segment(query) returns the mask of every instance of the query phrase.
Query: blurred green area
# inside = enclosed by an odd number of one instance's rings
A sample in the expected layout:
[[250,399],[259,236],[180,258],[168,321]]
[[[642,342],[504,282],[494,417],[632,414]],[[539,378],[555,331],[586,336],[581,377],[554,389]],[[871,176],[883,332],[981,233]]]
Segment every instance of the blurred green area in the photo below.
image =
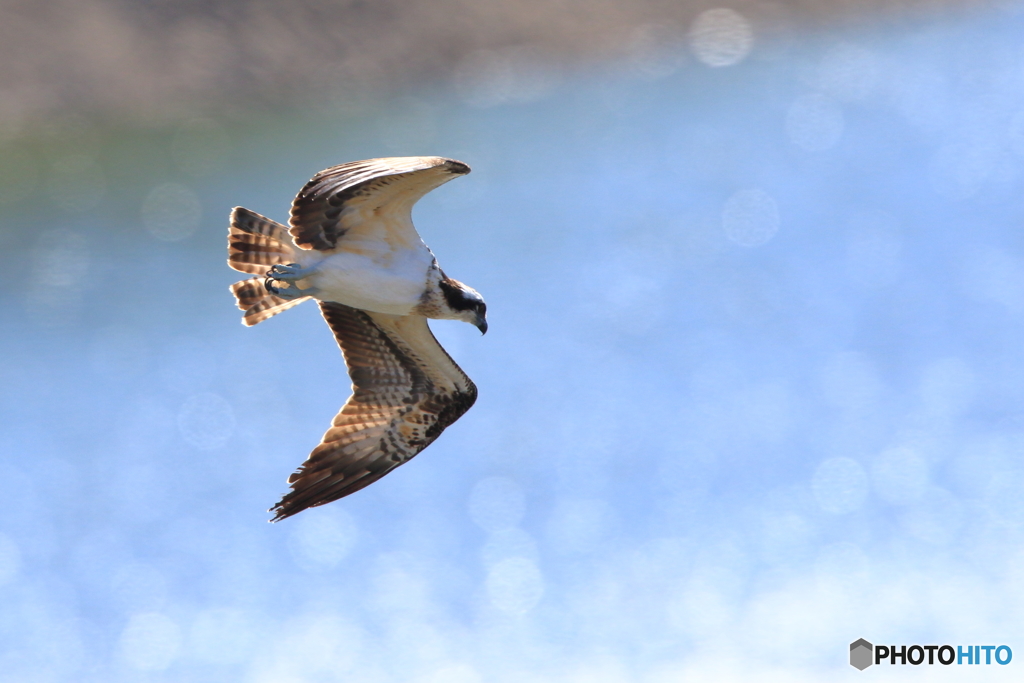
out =
[[[285,149],[293,145],[314,146],[305,133],[310,125],[321,126],[322,115],[294,112],[283,112],[236,118],[191,117],[178,121],[116,123],[104,118],[70,114],[43,119],[0,143],[0,215],[3,219],[0,242],[5,247],[27,247],[37,226],[87,218],[103,222],[105,233],[122,236],[139,231],[140,210],[153,187],[168,182],[197,188],[205,182],[220,182],[240,165],[269,166],[274,160],[253,157],[269,148]],[[331,116],[339,136],[349,127],[335,114]],[[165,242],[188,236],[165,235]],[[259,140],[257,150],[248,142]]]
[[[714,5],[703,1],[624,0],[496,3],[443,0],[429,3],[302,0],[291,2],[214,1],[194,2],[90,0],[82,2],[4,2],[0,13],[0,247],[23,247],[36,226],[87,214],[105,222],[111,231],[135,229],[147,195],[159,183],[195,184],[223,179],[234,168],[251,164],[264,169],[275,161],[259,157],[271,150],[290,150],[289,159],[303,158],[302,149],[340,142],[347,130],[381,130],[380,118],[405,110],[390,126],[423,126],[422,101],[437,109],[449,97],[480,108],[528,99],[570,73],[604,72],[630,60],[657,75],[665,60],[685,59],[687,37],[694,31],[695,18]],[[920,0],[781,0],[777,2],[740,2],[734,8],[750,23],[755,41],[786,43],[785,35],[802,26],[916,12],[947,12],[981,2]],[[393,153],[435,153],[402,144]],[[317,129],[332,137],[328,142],[308,131]],[[313,171],[305,167],[293,169],[299,178]],[[408,100],[410,92],[425,98]]]

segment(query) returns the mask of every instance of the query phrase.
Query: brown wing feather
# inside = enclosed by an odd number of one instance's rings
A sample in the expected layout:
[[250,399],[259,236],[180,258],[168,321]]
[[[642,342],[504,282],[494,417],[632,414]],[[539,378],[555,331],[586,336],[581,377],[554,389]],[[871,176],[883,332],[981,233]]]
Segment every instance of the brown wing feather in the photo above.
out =
[[[413,204],[427,192],[456,176],[469,173],[469,167],[462,162],[438,157],[398,157],[350,162],[321,171],[306,184],[293,202],[290,221],[290,232],[297,246],[304,249],[331,250],[348,231],[367,218],[376,218],[376,211],[392,202],[395,210],[409,212]],[[374,230],[382,227],[381,221],[371,220]]]
[[419,453],[472,406],[478,393],[476,387],[433,338],[425,318],[414,316],[390,316],[368,312],[335,303],[320,302],[321,309],[343,352],[353,384],[353,393],[334,420],[332,426],[302,466],[289,479],[292,489],[273,509],[275,522],[309,507],[321,505],[348,495],[372,483]]

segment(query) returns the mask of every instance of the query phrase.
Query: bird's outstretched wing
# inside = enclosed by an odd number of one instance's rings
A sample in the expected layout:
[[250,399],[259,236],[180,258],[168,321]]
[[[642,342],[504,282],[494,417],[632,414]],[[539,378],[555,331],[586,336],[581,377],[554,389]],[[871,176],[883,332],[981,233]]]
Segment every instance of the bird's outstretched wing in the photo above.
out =
[[290,221],[290,232],[299,248],[326,251],[335,249],[342,238],[384,240],[395,246],[413,246],[420,240],[411,222],[411,207],[426,193],[453,178],[470,172],[469,166],[461,162],[440,157],[396,157],[350,162],[321,171],[306,184],[293,202]]
[[418,454],[472,406],[477,396],[477,388],[433,337],[425,318],[418,316],[395,316],[368,312],[335,303],[320,302],[322,313],[334,333],[345,358],[353,384],[353,394],[335,418],[331,427],[300,468],[289,479],[292,489],[273,509],[275,522],[309,507],[325,504],[360,490]]

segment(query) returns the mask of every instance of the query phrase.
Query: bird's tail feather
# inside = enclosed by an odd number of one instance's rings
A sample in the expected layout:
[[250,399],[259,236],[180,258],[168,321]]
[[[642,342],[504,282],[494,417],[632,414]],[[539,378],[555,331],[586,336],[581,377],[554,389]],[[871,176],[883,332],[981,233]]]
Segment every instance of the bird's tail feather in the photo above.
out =
[[228,265],[238,271],[256,275],[265,275],[269,268],[277,264],[286,264],[294,262],[295,251],[290,242],[288,229],[279,223],[241,207],[236,207],[231,211],[228,244]]
[[262,277],[257,277],[237,282],[230,286],[231,291],[236,297],[238,307],[245,312],[242,321],[245,326],[252,326],[302,302],[306,301],[309,297],[288,300],[275,296],[267,291]]
[[241,207],[235,207],[231,213],[228,242],[228,265],[236,270],[258,276],[232,284],[230,288],[237,300],[238,307],[245,312],[242,321],[246,326],[252,326],[304,301],[310,297],[288,300],[273,295],[265,288],[264,277],[271,267],[278,264],[288,264],[294,262],[295,253],[286,227],[272,220]]

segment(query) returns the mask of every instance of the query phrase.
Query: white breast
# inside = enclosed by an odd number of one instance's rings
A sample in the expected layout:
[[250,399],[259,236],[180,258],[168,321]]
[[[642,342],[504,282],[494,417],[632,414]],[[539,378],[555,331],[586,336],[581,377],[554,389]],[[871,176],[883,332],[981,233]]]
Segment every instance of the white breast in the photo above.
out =
[[415,248],[395,250],[379,240],[346,240],[332,253],[305,251],[299,255],[304,260],[303,267],[315,267],[315,274],[299,284],[303,288],[313,286],[317,291],[315,298],[344,304],[355,308],[394,315],[409,315],[420,300],[425,288],[428,274],[433,262],[433,255],[422,242]]

